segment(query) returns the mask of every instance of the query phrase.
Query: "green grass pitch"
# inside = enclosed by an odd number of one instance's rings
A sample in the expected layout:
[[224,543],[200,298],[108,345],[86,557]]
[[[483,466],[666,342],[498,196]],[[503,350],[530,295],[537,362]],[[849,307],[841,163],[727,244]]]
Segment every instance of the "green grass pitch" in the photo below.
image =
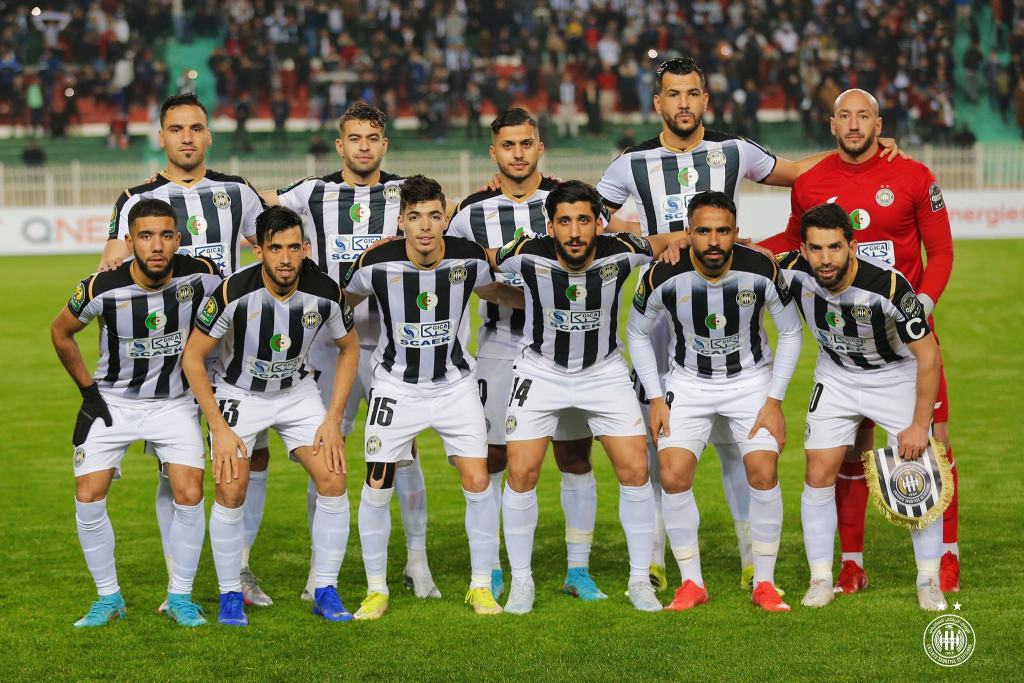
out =
[[[952,433],[961,480],[962,593],[946,596],[975,627],[978,645],[972,660],[955,670],[943,670],[925,658],[922,631],[933,616],[918,610],[913,589],[914,571],[909,534],[888,524],[869,508],[865,557],[872,584],[864,594],[839,599],[824,611],[797,607],[788,615],[761,614],[737,587],[739,568],[732,525],[724,502],[716,457],[708,451],[694,487],[702,515],[702,566],[713,602],[686,614],[640,614],[624,598],[627,565],[625,541],[617,517],[617,491],[608,460],[594,447],[600,499],[591,571],[611,600],[583,605],[560,593],[565,557],[557,473],[549,457],[539,486],[541,510],[534,561],[538,595],[536,611],[525,617],[476,618],[462,602],[469,571],[460,486],[433,433],[420,440],[429,499],[428,546],[433,573],[445,599],[420,602],[400,584],[406,550],[395,503],[389,577],[393,595],[390,613],[377,623],[329,624],[313,617],[298,597],[306,575],[309,546],[305,516],[305,476],[274,437],[266,513],[251,563],[277,604],[267,609],[249,608],[252,627],[181,629],[153,612],[164,595],[166,575],[153,511],[155,464],[134,445],[124,462],[125,479],[114,485],[109,498],[120,580],[128,606],[128,620],[83,633],[70,626],[96,597],[75,534],[70,436],[79,397],[55,357],[48,336],[49,322],[97,259],[93,256],[0,259],[9,284],[0,306],[0,332],[14,350],[3,354],[0,393],[0,680],[488,680],[970,680],[1011,681],[1022,676],[1022,482],[1020,410],[1024,330],[1020,265],[1024,260],[1024,241],[958,242],[954,277],[937,309],[952,400]],[[786,512],[777,576],[793,605],[798,603],[808,579],[798,513],[803,461],[800,439],[815,350],[808,338],[786,405],[790,439],[779,464]],[[348,438],[353,526],[339,587],[348,607],[355,609],[366,589],[355,522],[361,475],[361,428]],[[207,545],[193,594],[214,620],[218,589]],[[94,325],[80,336],[90,364],[97,344]],[[214,494],[207,477],[207,507]]]

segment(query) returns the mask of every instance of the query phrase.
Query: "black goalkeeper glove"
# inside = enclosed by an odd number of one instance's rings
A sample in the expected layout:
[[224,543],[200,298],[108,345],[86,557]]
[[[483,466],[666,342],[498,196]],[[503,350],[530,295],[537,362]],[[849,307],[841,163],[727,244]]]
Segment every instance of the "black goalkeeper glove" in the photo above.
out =
[[75,447],[84,443],[95,420],[101,418],[107,427],[112,426],[112,418],[107,405],[100,393],[97,385],[94,383],[88,386],[79,388],[83,401],[77,416],[72,440]]

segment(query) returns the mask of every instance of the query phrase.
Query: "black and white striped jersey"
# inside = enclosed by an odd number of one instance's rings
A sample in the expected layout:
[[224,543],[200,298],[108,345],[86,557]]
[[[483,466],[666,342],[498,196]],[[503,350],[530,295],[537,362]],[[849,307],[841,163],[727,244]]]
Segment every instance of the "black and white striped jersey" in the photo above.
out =
[[152,290],[138,283],[134,276],[134,260],[128,260],[114,270],[94,274],[80,282],[68,303],[69,310],[85,325],[95,318],[99,323],[99,361],[93,377],[106,398],[138,400],[174,398],[184,393],[189,388],[181,367],[181,355],[198,313],[209,294],[216,290],[221,282],[216,266],[209,260],[178,254],[173,257],[171,279],[162,289]]
[[348,271],[344,284],[345,291],[351,295],[376,297],[381,313],[381,332],[371,361],[396,381],[412,385],[425,392],[446,390],[457,381],[474,377],[475,362],[466,350],[469,328],[468,304],[473,290],[494,282],[486,255],[481,245],[460,238],[444,236],[444,253],[433,268],[423,269],[408,259],[405,240],[396,240],[365,253]]
[[498,270],[521,274],[526,294],[526,319],[520,348],[526,347],[560,370],[581,371],[619,351],[618,326],[619,293],[633,268],[651,263],[652,253],[648,240],[626,233],[596,235],[595,259],[584,271],[571,271],[561,264],[557,256],[555,239],[547,235],[535,237],[523,236],[500,249],[496,259]]
[[[360,186],[345,182],[340,171],[318,178],[310,177],[278,190],[278,202],[303,216],[311,245],[311,258],[321,269],[332,277],[340,286],[349,266],[356,261],[367,248],[382,237],[398,234],[397,220],[400,212],[400,189],[406,178],[381,171],[378,184]],[[355,308],[356,327],[362,347],[375,347],[379,333],[379,316],[374,300],[370,298]]]
[[303,382],[314,387],[313,368],[307,362],[308,349],[321,329],[333,339],[341,339],[354,327],[353,313],[343,300],[339,286],[307,259],[302,263],[297,288],[283,300],[265,286],[262,263],[255,263],[240,270],[225,280],[208,299],[196,319],[196,328],[220,341],[218,354],[212,368],[213,383],[223,382],[247,391],[258,392],[275,392],[296,386]]
[[108,239],[123,239],[128,233],[128,216],[135,203],[145,198],[161,199],[171,205],[177,215],[177,228],[182,237],[178,254],[209,257],[226,277],[240,267],[240,246],[242,238],[255,238],[256,218],[266,207],[259,195],[245,179],[208,170],[204,176],[186,184],[174,181],[160,173],[153,182],[126,189],[118,199],[112,213],[108,235]]
[[[802,326],[799,315],[791,300],[787,285],[774,261],[758,251],[735,244],[727,272],[711,280],[700,273],[691,248],[682,249],[678,264],[656,263],[644,273],[637,285],[627,331],[631,360],[649,398],[663,395],[662,379],[658,369],[657,354],[669,355],[674,369],[709,382],[726,384],[736,378],[749,376],[772,369],[770,396],[781,400],[797,363],[801,346]],[[651,341],[651,331],[661,315],[669,319],[672,332],[669,348],[655,348]],[[763,321],[766,310],[770,313],[779,332],[778,352],[774,362]]]
[[905,345],[931,334],[924,310],[910,284],[902,274],[880,261],[867,257],[859,257],[849,266],[857,269],[850,286],[836,294],[818,284],[809,263],[796,251],[779,256],[779,263],[792,295],[820,348],[816,371],[878,372],[895,369],[913,373],[916,366],[915,357]]
[[750,140],[706,129],[703,140],[693,149],[685,152],[665,146],[659,136],[627,149],[609,166],[597,187],[606,205],[613,209],[621,207],[629,197],[633,198],[639,213],[642,234],[647,235],[684,230],[687,224],[687,206],[695,193],[710,190],[722,191],[736,201],[743,177],[761,183],[774,169],[777,160],[774,155]]
[[[537,189],[525,197],[513,197],[500,190],[492,191],[488,190],[471,195],[462,201],[450,222],[447,234],[475,241],[486,248],[499,248],[523,235],[546,235],[547,216],[544,206],[547,194],[559,184],[548,178],[543,178]],[[477,357],[512,359],[518,355],[525,322],[525,311],[499,305],[481,300],[478,305],[481,324],[478,334]],[[500,282],[521,288],[522,280],[518,273],[497,273],[494,278]]]

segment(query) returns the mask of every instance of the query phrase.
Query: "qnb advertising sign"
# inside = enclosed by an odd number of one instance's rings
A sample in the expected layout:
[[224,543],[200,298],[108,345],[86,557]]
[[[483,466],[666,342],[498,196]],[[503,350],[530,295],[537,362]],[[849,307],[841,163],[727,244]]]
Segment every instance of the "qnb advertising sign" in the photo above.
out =
[[65,253],[100,253],[107,238],[112,207],[73,207],[69,208],[21,208],[0,210],[0,255],[60,254]]

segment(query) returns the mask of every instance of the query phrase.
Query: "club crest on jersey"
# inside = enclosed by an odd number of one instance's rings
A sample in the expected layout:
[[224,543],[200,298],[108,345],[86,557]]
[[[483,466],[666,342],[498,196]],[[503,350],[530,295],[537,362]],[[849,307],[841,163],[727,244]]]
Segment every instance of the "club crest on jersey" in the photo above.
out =
[[213,196],[213,202],[216,207],[220,209],[224,209],[231,206],[231,198],[225,191],[218,191]]
[[175,294],[176,300],[180,303],[184,303],[191,300],[194,295],[194,289],[191,285],[186,283],[178,287]]
[[742,290],[737,293],[736,298],[737,304],[743,307],[748,307],[754,304],[757,299],[755,292],[751,290]]
[[841,328],[844,326],[844,322],[840,314],[833,311],[828,311],[825,316],[826,323],[831,327],[836,328]]
[[302,326],[307,329],[311,329],[319,327],[322,322],[322,315],[316,311],[308,311],[304,313],[301,322]]
[[74,449],[74,453],[73,457],[74,467],[79,468],[84,462],[86,455],[85,449],[80,446]]
[[855,319],[862,322],[870,321],[871,315],[871,308],[865,305],[855,305],[852,309],[852,314]]
[[587,295],[587,291],[585,287],[581,285],[570,285],[566,291],[566,296],[570,301],[575,302],[585,298]]
[[153,311],[145,318],[145,324],[147,328],[154,331],[162,328],[166,325],[167,317],[162,311]]
[[455,266],[450,271],[448,277],[450,284],[460,284],[466,281],[468,276],[468,272],[466,268],[462,266]]
[[615,279],[619,272],[618,264],[610,263],[601,267],[599,271],[599,275],[602,280],[607,281]]
[[365,449],[368,454],[376,454],[382,447],[382,441],[380,437],[376,435],[372,435],[367,438]]
[[416,304],[419,309],[425,311],[429,311],[435,308],[438,303],[438,299],[437,295],[431,292],[421,292],[416,299]]
[[400,187],[397,185],[388,185],[383,190],[382,195],[386,202],[393,203],[400,200]]
[[875,196],[875,200],[878,205],[882,207],[887,207],[893,204],[895,197],[893,191],[887,187],[883,187],[877,191]]
[[271,349],[275,352],[285,351],[290,348],[292,342],[288,336],[283,334],[275,334],[270,340],[269,344]]
[[217,315],[219,308],[215,298],[211,295],[207,300],[202,310],[198,315],[198,319],[205,324],[210,325],[213,323]]
[[854,230],[862,230],[868,228],[871,222],[871,215],[864,209],[854,209],[850,214],[851,223]]
[[192,215],[187,219],[186,226],[189,232],[193,235],[198,235],[205,232],[208,226],[206,219],[201,216]]
[[716,168],[722,167],[726,164],[727,160],[725,153],[721,150],[712,150],[707,153],[706,161],[709,167]]
[[889,479],[891,487],[891,492],[896,501],[906,506],[912,506],[917,505],[929,498],[932,492],[927,470],[918,461],[909,461],[901,464],[895,468],[890,475]]
[[725,326],[727,321],[724,315],[716,313],[710,313],[705,319],[705,325],[710,329],[719,329]]
[[507,436],[512,434],[516,429],[518,425],[517,420],[515,416],[509,415],[505,422],[505,431]]
[[84,303],[85,297],[85,290],[83,284],[79,282],[69,302],[70,307],[77,312],[79,311]]
[[699,174],[694,168],[681,168],[677,174],[677,180],[682,187],[688,187],[696,185],[699,179]]
[[370,207],[367,205],[356,201],[349,210],[349,216],[352,221],[358,223],[364,222],[369,220],[371,213]]

